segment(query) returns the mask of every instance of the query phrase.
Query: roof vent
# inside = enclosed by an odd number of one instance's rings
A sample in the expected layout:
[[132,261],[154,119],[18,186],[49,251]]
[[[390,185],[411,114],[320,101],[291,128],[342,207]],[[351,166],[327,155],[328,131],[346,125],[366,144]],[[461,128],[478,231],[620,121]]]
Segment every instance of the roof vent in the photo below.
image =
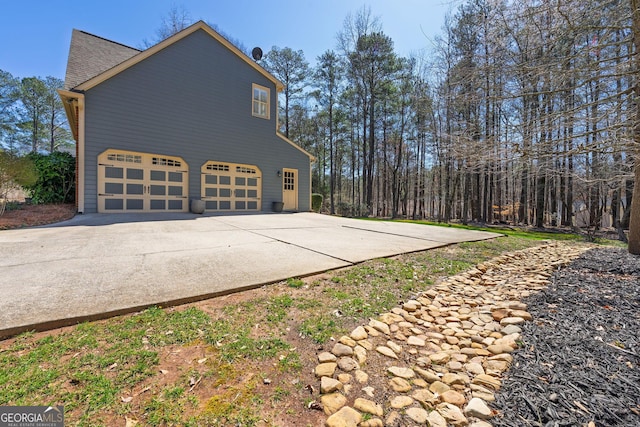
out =
[[259,47],[254,47],[252,51],[252,56],[255,61],[258,61],[262,59],[263,53],[262,49]]

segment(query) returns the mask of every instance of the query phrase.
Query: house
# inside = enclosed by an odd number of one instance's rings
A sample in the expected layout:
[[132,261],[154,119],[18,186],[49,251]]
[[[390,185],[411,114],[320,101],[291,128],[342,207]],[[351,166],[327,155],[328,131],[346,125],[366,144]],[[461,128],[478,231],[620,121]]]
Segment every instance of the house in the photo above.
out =
[[284,211],[309,211],[311,204],[311,155],[278,132],[277,96],[283,84],[205,23],[200,21],[143,52],[78,30],[73,30],[64,89],[59,91],[77,144],[77,208],[80,213],[157,212],[187,212],[194,200],[203,200],[208,212],[271,211],[273,202],[284,202]]

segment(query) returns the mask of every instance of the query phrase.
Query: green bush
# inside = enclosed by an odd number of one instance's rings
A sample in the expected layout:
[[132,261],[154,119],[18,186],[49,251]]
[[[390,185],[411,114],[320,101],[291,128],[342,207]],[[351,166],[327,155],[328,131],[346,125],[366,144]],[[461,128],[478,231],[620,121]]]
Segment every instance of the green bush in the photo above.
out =
[[312,196],[312,210],[315,212],[320,212],[321,206],[322,208],[323,199],[323,195],[318,193],[313,193]]
[[4,151],[0,151],[0,216],[4,213],[7,204],[10,191],[17,189],[21,187],[26,187],[36,182],[36,174],[33,162],[27,157],[19,157]]
[[63,152],[55,152],[47,155],[32,153],[27,156],[33,161],[37,172],[37,180],[34,185],[25,186],[32,198],[33,204],[60,203],[71,203],[75,201],[75,159],[71,154]]

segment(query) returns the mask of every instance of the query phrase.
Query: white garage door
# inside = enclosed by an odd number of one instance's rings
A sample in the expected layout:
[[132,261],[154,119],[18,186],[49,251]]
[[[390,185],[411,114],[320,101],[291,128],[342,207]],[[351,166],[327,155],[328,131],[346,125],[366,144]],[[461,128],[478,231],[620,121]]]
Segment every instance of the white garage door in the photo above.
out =
[[201,197],[205,202],[207,211],[259,211],[261,207],[261,172],[256,166],[214,161],[209,161],[201,167]]
[[160,212],[164,211],[183,212],[188,211],[188,167],[182,158],[161,155],[115,150],[109,150],[98,156],[98,212],[104,213],[115,212]]

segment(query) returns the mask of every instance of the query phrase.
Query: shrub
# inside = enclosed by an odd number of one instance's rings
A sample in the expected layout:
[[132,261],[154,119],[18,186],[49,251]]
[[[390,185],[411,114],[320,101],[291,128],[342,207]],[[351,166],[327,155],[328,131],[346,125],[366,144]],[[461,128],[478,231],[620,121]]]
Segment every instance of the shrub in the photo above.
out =
[[31,185],[36,182],[36,173],[33,162],[27,157],[19,157],[4,151],[0,151],[0,216],[4,213],[7,203],[8,193],[12,190]]
[[313,193],[312,196],[312,210],[315,212],[320,212],[321,206],[322,208],[323,199],[323,195],[318,193]]
[[52,203],[70,203],[74,202],[75,196],[75,159],[71,154],[63,152],[55,152],[47,155],[32,153],[27,156],[33,161],[37,174],[37,181],[32,185],[24,187],[29,191],[32,198],[33,203],[37,204]]

